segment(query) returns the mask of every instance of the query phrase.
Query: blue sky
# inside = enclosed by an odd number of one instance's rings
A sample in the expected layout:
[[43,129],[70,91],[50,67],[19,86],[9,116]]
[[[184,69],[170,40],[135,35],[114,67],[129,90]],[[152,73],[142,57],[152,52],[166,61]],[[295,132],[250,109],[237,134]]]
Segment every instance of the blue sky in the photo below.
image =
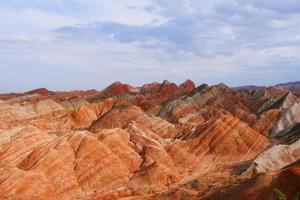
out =
[[147,82],[160,81],[166,79],[179,83],[188,78],[192,79],[198,84],[205,82],[211,84],[222,82],[232,86],[253,84],[260,85],[270,85],[282,82],[299,80],[300,68],[300,1],[296,0],[178,0],[112,0],[108,1],[100,0],[10,0],[0,2],[0,92],[19,91],[24,91],[39,87],[45,87],[54,90],[89,89],[95,88],[99,90],[116,80],[136,85],[141,85]]

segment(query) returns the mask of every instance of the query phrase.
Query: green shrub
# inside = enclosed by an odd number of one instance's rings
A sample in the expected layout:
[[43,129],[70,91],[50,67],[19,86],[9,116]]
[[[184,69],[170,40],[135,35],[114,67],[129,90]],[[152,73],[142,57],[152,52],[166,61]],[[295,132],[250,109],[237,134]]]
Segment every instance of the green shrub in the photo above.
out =
[[277,188],[274,189],[274,190],[277,195],[278,199],[281,200],[286,200],[286,196],[282,191]]
[[[282,200],[287,200],[286,194],[279,189],[277,188],[275,188],[274,191],[276,195],[277,198],[275,199]],[[299,193],[297,193],[295,197],[292,198],[292,200],[299,200]]]

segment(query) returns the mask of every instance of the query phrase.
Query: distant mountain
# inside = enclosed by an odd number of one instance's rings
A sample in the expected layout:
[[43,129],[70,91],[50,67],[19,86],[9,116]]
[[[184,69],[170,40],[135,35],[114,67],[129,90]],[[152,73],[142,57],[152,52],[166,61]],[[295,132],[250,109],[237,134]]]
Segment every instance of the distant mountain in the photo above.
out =
[[267,88],[264,86],[259,86],[251,85],[248,85],[244,86],[234,87],[234,89],[240,90],[244,90],[242,89],[247,90],[253,90]]
[[295,81],[297,82],[292,82],[284,83],[276,85],[276,87],[280,87],[283,88],[293,91],[297,90],[295,91],[300,91],[300,81]]
[[[272,86],[269,87],[277,87],[289,90],[290,91],[295,91],[299,92],[300,90],[300,81],[295,81],[297,82],[292,82],[282,83]],[[242,86],[234,87],[234,89],[240,90],[242,89],[249,90],[253,90],[260,89],[268,87],[266,86],[249,85],[244,85],[246,86]]]

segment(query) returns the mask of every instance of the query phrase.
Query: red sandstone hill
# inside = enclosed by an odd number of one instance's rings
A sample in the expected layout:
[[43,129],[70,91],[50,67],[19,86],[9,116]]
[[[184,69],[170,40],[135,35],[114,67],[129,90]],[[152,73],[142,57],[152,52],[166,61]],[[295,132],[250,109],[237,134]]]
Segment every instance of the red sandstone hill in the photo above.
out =
[[55,92],[42,88],[23,93],[0,94],[0,199],[38,200],[79,199],[87,200],[122,199],[218,199],[256,199],[261,200],[278,198],[281,193],[291,200],[299,193],[300,128],[300,100],[295,90],[288,87],[261,87],[231,88],[223,84],[211,86],[204,84],[197,87],[190,79],[179,85],[168,81],[160,83],[155,82],[136,87],[116,82],[101,91],[91,90],[86,91],[80,90],[64,92]]

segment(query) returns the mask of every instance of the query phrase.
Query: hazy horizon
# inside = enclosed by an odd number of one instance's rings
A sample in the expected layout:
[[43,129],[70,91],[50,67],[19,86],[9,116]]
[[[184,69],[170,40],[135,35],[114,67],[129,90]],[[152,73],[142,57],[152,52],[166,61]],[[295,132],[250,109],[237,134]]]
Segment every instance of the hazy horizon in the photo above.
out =
[[178,84],[188,79],[195,81],[197,85],[204,83],[212,85],[222,82],[232,87],[247,85],[262,85],[267,86],[299,80],[300,68],[300,2],[296,0],[276,0],[248,1],[234,0],[206,1],[186,0],[182,1],[152,0],[127,0],[123,1],[81,0],[70,1],[60,0],[47,1],[43,0],[13,0],[0,2],[0,42],[1,46],[0,55],[0,93],[11,92],[22,92],[42,87],[57,91],[77,89],[94,89],[101,90],[116,80],[136,86],[151,82],[168,80]]
[[[0,90],[0,94],[11,93],[23,93],[31,91],[36,89],[40,89],[44,88],[50,91],[55,92],[76,91],[74,90],[95,90],[100,91],[104,89],[117,81],[115,81],[114,81],[103,87],[97,88],[70,88],[65,90],[61,90],[53,88],[49,88],[41,86],[42,87],[31,88],[27,90],[11,91],[7,91],[1,92]],[[209,83],[201,82],[200,83],[193,80],[190,81],[193,81],[196,85],[196,87],[201,85],[202,84],[207,84],[211,86],[223,83],[230,87],[234,88],[243,87],[270,87],[282,84],[291,83],[296,83],[300,82],[300,81],[287,82],[274,84],[272,85],[238,85],[234,86],[224,83],[226,82],[221,82],[210,84]],[[123,82],[120,83],[124,84],[128,84],[136,88],[141,87],[145,84],[154,83],[152,82],[164,83],[162,82],[166,80],[163,80],[162,81],[158,81],[146,82],[140,85],[134,85],[129,83]],[[175,82],[171,81],[179,86],[181,84],[184,82]],[[170,81],[170,80],[168,80],[166,81]],[[117,82],[121,82],[119,81]]]

